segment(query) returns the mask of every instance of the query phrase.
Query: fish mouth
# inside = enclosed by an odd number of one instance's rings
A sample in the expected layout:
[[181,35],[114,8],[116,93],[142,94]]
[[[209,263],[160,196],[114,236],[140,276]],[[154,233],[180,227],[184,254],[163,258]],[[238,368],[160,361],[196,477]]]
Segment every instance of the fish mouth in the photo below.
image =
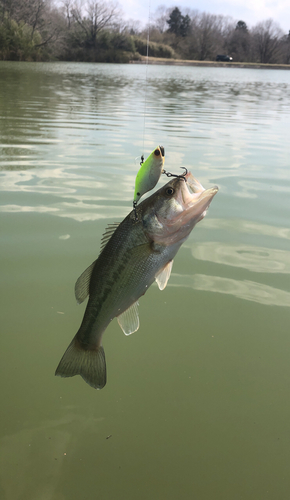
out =
[[180,191],[180,202],[183,207],[183,217],[190,219],[194,219],[195,223],[201,220],[206,214],[208,208],[213,198],[218,191],[217,185],[206,190],[202,185],[191,173],[192,172],[187,172],[184,178],[185,182],[182,183]]
[[199,193],[205,191],[205,190],[201,184],[191,173],[192,172],[187,172],[185,176],[184,176],[186,180],[189,190],[192,193]]
[[[152,239],[157,243],[169,246],[177,243],[180,244],[186,239],[195,225],[205,217],[208,208],[213,198],[218,191],[217,185],[206,190],[196,178],[188,171],[185,175],[176,177],[166,185],[162,190],[162,203],[155,213],[156,218],[158,221],[158,226],[153,225],[152,234]],[[170,197],[164,204],[164,195]]]

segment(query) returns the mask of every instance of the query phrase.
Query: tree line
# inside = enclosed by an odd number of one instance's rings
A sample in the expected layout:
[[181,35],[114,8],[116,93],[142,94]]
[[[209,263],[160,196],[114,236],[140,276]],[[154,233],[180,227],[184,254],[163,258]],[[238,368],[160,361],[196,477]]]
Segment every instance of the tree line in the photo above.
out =
[[290,64],[290,30],[287,35],[273,19],[262,20],[250,29],[244,20],[235,21],[230,17],[222,15],[216,15],[187,9],[183,14],[177,6],[171,9],[159,7],[154,17],[155,21],[151,31],[151,40],[160,41],[169,44],[182,59],[188,59],[204,61],[214,61],[217,54],[228,54],[237,62],[262,63],[274,63]]
[[[115,62],[127,62],[147,54],[148,26],[144,28],[139,21],[124,21],[119,4],[110,1],[86,0],[62,0],[57,5],[51,0],[0,0],[0,60],[33,60],[38,61],[53,60]],[[160,6],[151,17],[149,28],[149,56],[204,61],[214,61],[217,54],[228,54],[237,62],[290,64],[290,30],[287,35],[274,20],[268,19],[260,22],[251,28],[242,20],[236,21],[227,16],[211,14],[194,10]]]

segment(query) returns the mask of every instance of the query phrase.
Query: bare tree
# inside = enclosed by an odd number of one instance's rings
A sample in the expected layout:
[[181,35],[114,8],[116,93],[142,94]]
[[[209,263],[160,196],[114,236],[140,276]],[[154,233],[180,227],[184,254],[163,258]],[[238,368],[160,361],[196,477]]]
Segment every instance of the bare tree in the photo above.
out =
[[33,28],[33,33],[36,29],[40,29],[44,23],[43,16],[50,10],[51,6],[50,0],[20,0],[22,1],[14,0],[1,0],[1,6],[4,12],[5,12],[18,23],[23,22],[27,24]]
[[24,24],[28,26],[31,40],[33,40],[36,33],[40,35],[42,39],[40,43],[36,45],[38,47],[43,46],[57,39],[62,27],[60,27],[62,17],[58,9],[54,7],[51,0],[0,0],[0,9],[1,13],[19,24]]
[[264,63],[268,63],[275,62],[279,61],[279,58],[281,50],[281,39],[284,34],[279,25],[270,18],[257,24],[252,30],[253,39],[257,55],[259,62]]
[[68,29],[70,29],[72,20],[72,0],[63,0],[62,3],[62,8],[63,14],[66,20]]
[[144,29],[142,24],[141,21],[137,21],[133,19],[130,19],[123,22],[123,25],[128,34],[133,35],[141,35]]
[[168,28],[167,20],[169,16],[171,11],[173,10],[172,8],[168,8],[164,5],[160,5],[155,11],[153,15],[149,17],[151,17],[150,22],[151,26],[158,30],[160,33],[164,33]]
[[105,28],[107,29],[115,27],[119,20],[120,16],[120,9],[117,3],[97,1],[95,0],[89,0],[85,3],[81,2],[75,2],[72,7],[70,12],[73,19],[79,26],[85,37],[85,42],[91,46],[96,46],[96,36]]
[[290,29],[288,35],[285,35],[282,40],[282,62],[285,64],[290,64]]
[[227,53],[233,57],[234,61],[246,62],[250,62],[251,60],[252,47],[251,40],[252,40],[251,35],[245,22],[240,20],[236,25],[229,35],[226,40]]
[[197,16],[193,22],[192,30],[194,34],[196,42],[197,58],[200,60],[213,60],[217,52],[218,48],[223,45],[223,37],[222,32],[224,27],[223,24],[223,16],[219,16],[206,13],[202,13]]

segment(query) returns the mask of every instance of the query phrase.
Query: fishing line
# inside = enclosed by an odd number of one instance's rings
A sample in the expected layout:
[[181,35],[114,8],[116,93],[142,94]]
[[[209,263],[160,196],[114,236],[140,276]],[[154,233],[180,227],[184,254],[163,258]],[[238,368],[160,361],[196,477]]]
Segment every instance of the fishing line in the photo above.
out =
[[143,153],[141,157],[141,160],[140,165],[144,162],[145,144],[145,135],[146,123],[147,103],[147,97],[148,77],[148,67],[149,49],[150,29],[150,0],[149,0],[148,11],[148,22],[147,41],[146,54],[145,75],[145,91],[144,110],[143,131]]

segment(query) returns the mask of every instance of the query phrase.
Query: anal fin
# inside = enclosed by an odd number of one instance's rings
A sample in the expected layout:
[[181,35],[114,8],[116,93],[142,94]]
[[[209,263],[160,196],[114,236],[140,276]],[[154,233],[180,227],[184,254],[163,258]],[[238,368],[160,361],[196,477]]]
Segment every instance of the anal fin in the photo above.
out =
[[135,302],[125,311],[120,315],[117,318],[119,324],[125,335],[129,335],[133,333],[139,329],[140,321],[139,323],[138,308],[138,302]]

